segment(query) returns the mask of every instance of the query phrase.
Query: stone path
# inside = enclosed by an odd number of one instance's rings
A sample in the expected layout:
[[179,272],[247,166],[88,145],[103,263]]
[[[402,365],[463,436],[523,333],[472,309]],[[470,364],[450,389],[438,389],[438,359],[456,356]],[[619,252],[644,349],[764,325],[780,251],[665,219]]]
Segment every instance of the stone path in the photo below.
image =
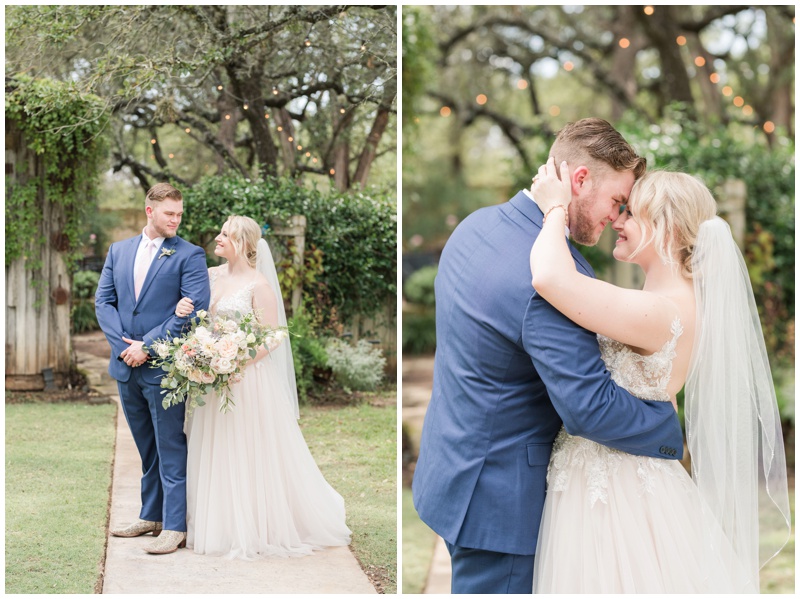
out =
[[[301,558],[266,558],[252,561],[234,560],[197,555],[186,549],[160,556],[148,554],[142,549],[153,540],[149,535],[131,539],[108,536],[102,593],[158,594],[163,593],[231,593],[376,594],[374,588],[348,547],[332,548]],[[75,343],[78,367],[88,373],[90,386],[101,394],[110,397],[118,406],[117,431],[109,527],[128,523],[137,517],[140,507],[140,491],[141,463],[119,403],[116,383],[107,374],[107,346],[101,332],[77,337]]]
[[[403,356],[402,417],[407,428],[415,448],[419,448],[419,438],[421,433],[424,416],[430,398],[433,376],[433,357],[419,357]],[[437,536],[426,583],[423,593],[428,594],[450,594],[451,569],[450,564],[450,557],[443,540]]]

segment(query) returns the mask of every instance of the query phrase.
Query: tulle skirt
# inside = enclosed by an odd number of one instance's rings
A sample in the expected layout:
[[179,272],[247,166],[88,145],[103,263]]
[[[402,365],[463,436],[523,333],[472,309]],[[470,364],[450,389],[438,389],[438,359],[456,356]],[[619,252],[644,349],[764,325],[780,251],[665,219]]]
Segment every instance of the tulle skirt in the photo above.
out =
[[693,481],[679,461],[634,456],[613,450],[584,439],[569,436],[562,430],[555,444],[548,473],[548,489],[540,530],[534,568],[534,593],[758,593],[758,580],[748,580],[726,538],[709,513],[703,511],[703,502]]
[[326,481],[310,453],[288,400],[288,387],[284,374],[273,372],[268,357],[246,369],[244,379],[232,388],[233,409],[225,414],[218,412],[219,400],[214,394],[205,398],[206,405],[195,409],[186,422],[188,449],[187,476],[187,545],[197,553],[247,559],[270,555],[285,556],[309,555],[315,549],[350,544],[350,532],[345,523],[345,508],[343,499]]

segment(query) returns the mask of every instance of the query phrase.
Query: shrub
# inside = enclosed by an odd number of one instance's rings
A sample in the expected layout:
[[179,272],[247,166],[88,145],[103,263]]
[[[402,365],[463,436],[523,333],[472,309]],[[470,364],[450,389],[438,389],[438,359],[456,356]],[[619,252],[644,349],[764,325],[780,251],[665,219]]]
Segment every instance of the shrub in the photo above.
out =
[[71,321],[71,329],[73,333],[79,333],[99,330],[99,324],[96,317],[94,303],[94,294],[100,278],[100,274],[92,271],[78,271],[73,275],[72,288],[73,304],[70,315]]
[[434,353],[436,346],[435,312],[431,309],[427,308],[420,310],[404,310],[403,314],[402,331],[402,352],[415,355]]
[[309,393],[313,390],[316,385],[315,374],[326,367],[327,361],[327,355],[323,344],[314,331],[314,324],[304,309],[300,309],[288,321],[293,360],[297,385],[299,402],[304,405],[308,400]]
[[347,390],[370,391],[376,389],[383,379],[383,371],[386,361],[380,350],[373,347],[368,341],[361,339],[353,346],[336,338],[331,338],[325,348],[328,358],[328,365],[337,381]]
[[[315,188],[302,187],[290,179],[272,178],[251,180],[232,173],[207,177],[183,194],[188,213],[181,228],[183,238],[204,247],[211,242],[229,214],[246,215],[261,223],[269,235],[270,228],[296,214],[303,215],[307,218],[306,239],[307,262],[302,273],[294,273],[304,284],[304,296],[314,299],[315,305],[308,310],[322,315],[321,327],[329,329],[333,316],[346,321],[357,315],[368,317],[380,312],[397,295],[396,274],[396,201],[387,193],[376,190],[341,193],[333,191],[323,193]],[[284,277],[283,285],[290,282]]]
[[424,266],[410,275],[403,286],[403,293],[405,297],[409,302],[432,308],[435,306],[434,281],[438,270],[438,266]]

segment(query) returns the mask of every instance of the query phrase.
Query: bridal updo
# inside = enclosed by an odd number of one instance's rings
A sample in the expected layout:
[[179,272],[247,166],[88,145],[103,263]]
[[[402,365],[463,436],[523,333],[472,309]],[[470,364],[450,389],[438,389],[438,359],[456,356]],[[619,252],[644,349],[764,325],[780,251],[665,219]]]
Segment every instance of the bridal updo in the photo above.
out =
[[716,202],[708,189],[698,178],[684,173],[663,171],[652,171],[647,173],[634,184],[628,203],[633,217],[643,228],[642,240],[631,256],[635,255],[652,242],[658,255],[665,264],[677,264],[684,276],[692,277],[691,260],[700,225],[716,216]]
[[262,236],[262,230],[260,225],[254,220],[248,217],[233,215],[228,217],[226,223],[228,226],[228,235],[235,252],[237,256],[244,256],[251,267],[256,268],[257,252],[257,245]]

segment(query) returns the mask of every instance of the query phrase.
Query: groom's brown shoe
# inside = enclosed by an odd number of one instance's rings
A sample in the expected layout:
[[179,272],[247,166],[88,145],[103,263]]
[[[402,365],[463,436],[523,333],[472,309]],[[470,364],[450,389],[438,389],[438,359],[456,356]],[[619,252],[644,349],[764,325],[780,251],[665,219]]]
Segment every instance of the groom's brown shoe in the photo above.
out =
[[167,530],[163,530],[158,539],[145,549],[148,553],[155,554],[166,554],[175,552],[178,549],[186,546],[186,532]]
[[157,522],[142,520],[138,520],[125,528],[110,530],[110,535],[121,537],[137,537],[151,532],[154,537],[158,537],[162,530],[162,522]]

